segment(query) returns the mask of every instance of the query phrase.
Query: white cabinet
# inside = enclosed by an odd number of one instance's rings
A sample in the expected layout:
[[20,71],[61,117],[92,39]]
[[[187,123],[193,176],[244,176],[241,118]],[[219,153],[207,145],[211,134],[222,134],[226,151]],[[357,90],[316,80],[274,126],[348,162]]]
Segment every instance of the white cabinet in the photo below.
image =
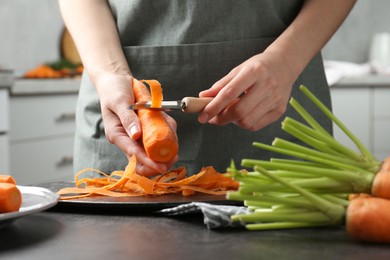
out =
[[0,134],[4,134],[8,132],[9,126],[8,112],[9,108],[9,103],[8,90],[4,88],[5,89],[1,89],[0,87]]
[[0,134],[0,174],[9,174],[9,166],[8,149],[8,136],[5,134]]
[[[370,98],[370,89],[366,88],[332,88],[331,92],[333,112],[338,119],[372,152],[372,146],[370,138],[370,131],[372,125],[371,110],[369,102]],[[335,124],[334,127],[334,134],[335,138],[345,145],[356,150],[357,150],[352,142]]]
[[75,123],[75,113],[77,93],[67,94],[11,95],[10,104],[10,132],[9,136],[10,150],[10,170],[12,174],[20,184],[32,184],[58,180],[72,179],[73,173],[73,146]]
[[373,141],[372,139],[375,154],[382,159],[386,157],[390,156],[390,85],[389,88],[375,88],[373,96],[373,119],[374,123],[373,128]]
[[69,134],[61,137],[49,136],[46,138],[38,138],[32,141],[20,142],[11,142],[11,149],[10,147],[11,158],[10,162],[13,175],[20,184],[30,184],[39,183],[57,180],[72,180],[72,171],[73,135]]
[[[374,86],[370,85],[364,86],[331,87],[332,104],[334,113],[348,128],[374,155],[379,161],[390,155],[390,84],[387,86]],[[354,147],[351,141],[339,130],[337,126],[334,126],[334,134],[336,139],[350,147]]]
[[9,169],[8,152],[8,131],[9,127],[8,110],[9,106],[8,89],[3,88],[2,90],[0,87],[0,175],[1,173],[6,174],[8,174]]
[[44,138],[50,136],[58,136],[70,134],[74,133],[75,121],[75,117],[76,95],[38,95],[36,96],[12,96],[10,105],[11,115],[10,123],[11,127],[10,136],[11,142],[40,138]]

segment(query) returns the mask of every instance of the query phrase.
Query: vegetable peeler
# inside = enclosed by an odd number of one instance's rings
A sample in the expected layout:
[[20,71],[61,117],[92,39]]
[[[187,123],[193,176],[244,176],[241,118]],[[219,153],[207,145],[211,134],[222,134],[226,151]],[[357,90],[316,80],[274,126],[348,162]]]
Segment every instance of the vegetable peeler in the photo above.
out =
[[196,113],[201,112],[208,103],[210,103],[213,98],[209,97],[205,98],[190,97],[186,97],[181,100],[173,101],[162,101],[162,103],[161,107],[151,107],[151,101],[141,101],[134,104],[129,107],[129,109],[134,110],[145,109],[149,109],[161,111],[165,111],[182,110],[183,112],[190,113]]

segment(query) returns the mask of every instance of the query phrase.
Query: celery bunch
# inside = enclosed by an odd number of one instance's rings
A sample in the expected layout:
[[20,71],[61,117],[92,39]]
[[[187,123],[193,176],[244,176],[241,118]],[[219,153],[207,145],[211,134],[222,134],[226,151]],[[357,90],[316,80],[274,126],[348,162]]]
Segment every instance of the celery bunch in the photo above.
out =
[[306,146],[300,145],[276,137],[271,145],[254,142],[255,147],[268,150],[289,156],[294,159],[287,159],[273,158],[269,160],[243,159],[241,165],[254,171],[237,170],[233,162],[229,169],[234,179],[240,182],[239,191],[227,193],[228,199],[244,201],[245,205],[253,212],[249,214],[232,216],[232,220],[244,222],[248,229],[269,229],[292,228],[331,225],[339,225],[345,217],[345,211],[348,204],[348,194],[355,193],[369,193],[375,174],[379,169],[380,163],[331,111],[311,92],[305,87],[301,85],[300,90],[348,136],[358,148],[359,153],[341,144],[316,121],[293,97],[289,103],[299,114],[307,124],[302,123],[287,116],[282,123],[282,129],[308,145]]

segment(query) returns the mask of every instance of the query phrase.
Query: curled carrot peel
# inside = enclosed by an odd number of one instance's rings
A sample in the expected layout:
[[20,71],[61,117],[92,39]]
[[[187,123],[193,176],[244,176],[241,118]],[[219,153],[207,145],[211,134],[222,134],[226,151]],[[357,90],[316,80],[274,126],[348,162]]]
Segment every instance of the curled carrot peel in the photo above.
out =
[[161,85],[157,80],[141,80],[141,82],[148,84],[151,94],[151,108],[161,108],[163,99],[163,93]]
[[[159,162],[168,162],[172,160],[177,156],[179,147],[177,136],[175,132],[168,123],[164,114],[164,112],[146,109],[141,109],[137,111],[141,123],[142,133],[142,142],[148,157],[153,160]],[[133,79],[133,89],[136,102],[145,101],[151,101],[151,94],[145,85],[140,81]],[[155,85],[153,80],[151,85]]]
[[[188,177],[185,167],[180,167],[166,173],[149,178],[140,175],[135,172],[136,159],[133,155],[129,161],[128,165],[124,171],[115,171],[108,175],[100,171],[88,168],[77,173],[75,177],[75,187],[64,188],[58,191],[61,200],[68,200],[99,195],[104,196],[116,197],[153,196],[168,194],[181,194],[184,196],[194,195],[196,192],[214,195],[224,195],[229,191],[238,190],[239,183],[229,177],[217,172],[212,166],[205,167],[198,173]],[[88,171],[94,171],[102,174],[102,177],[92,178],[80,178],[81,175]]]

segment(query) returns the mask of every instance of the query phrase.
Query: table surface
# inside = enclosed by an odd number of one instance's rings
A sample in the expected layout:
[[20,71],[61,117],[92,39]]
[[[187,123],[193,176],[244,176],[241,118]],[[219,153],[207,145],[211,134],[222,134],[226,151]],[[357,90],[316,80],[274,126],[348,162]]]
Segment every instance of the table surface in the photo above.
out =
[[352,240],[348,237],[343,227],[327,227],[323,228],[267,231],[248,231],[243,228],[226,228],[214,230],[208,230],[204,224],[202,215],[198,214],[170,217],[142,214],[112,214],[101,212],[90,212],[86,209],[82,212],[64,212],[55,208],[51,210],[34,214],[18,219],[11,224],[3,228],[0,233],[0,259],[128,259],[355,259],[390,259],[390,248],[386,245],[360,243]]

